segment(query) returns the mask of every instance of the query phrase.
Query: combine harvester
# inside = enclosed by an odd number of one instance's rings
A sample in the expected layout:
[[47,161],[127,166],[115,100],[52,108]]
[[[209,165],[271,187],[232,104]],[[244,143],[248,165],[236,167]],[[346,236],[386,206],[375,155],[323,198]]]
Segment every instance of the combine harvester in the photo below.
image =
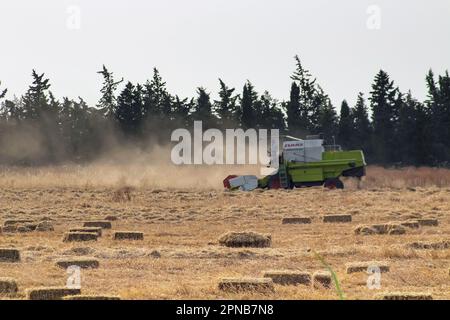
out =
[[288,141],[283,141],[283,149],[279,158],[279,168],[269,175],[259,179],[255,176],[242,176],[230,175],[223,181],[224,187],[230,190],[237,190],[250,191],[257,188],[278,189],[290,189],[304,187],[319,186],[323,186],[330,189],[343,189],[344,185],[339,177],[354,177],[361,179],[365,174],[366,161],[362,150],[342,151],[340,146],[323,146],[323,140],[316,136],[309,137],[305,140],[287,136]]

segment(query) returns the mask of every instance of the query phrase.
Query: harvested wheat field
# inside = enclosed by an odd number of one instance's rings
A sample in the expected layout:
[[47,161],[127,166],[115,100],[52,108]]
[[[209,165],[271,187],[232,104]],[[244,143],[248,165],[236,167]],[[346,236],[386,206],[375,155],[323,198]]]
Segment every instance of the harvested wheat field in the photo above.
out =
[[[262,279],[267,269],[274,273],[325,274],[329,271],[320,258],[335,272],[346,299],[376,299],[380,295],[423,292],[435,299],[450,299],[450,238],[450,175],[447,170],[411,169],[389,171],[379,168],[369,168],[368,175],[359,189],[350,181],[346,181],[346,190],[327,190],[320,187],[289,190],[258,190],[250,192],[226,192],[221,189],[221,179],[235,170],[223,167],[219,171],[202,169],[196,174],[185,174],[186,184],[182,183],[183,171],[172,170],[165,174],[161,168],[114,170],[107,166],[100,168],[83,168],[1,169],[0,174],[0,275],[15,287],[0,293],[0,298],[26,299],[35,288],[60,288],[65,286],[69,275],[57,262],[94,260],[95,268],[81,268],[81,290],[69,290],[66,295],[75,293],[85,297],[113,297],[123,299],[339,299],[334,286],[313,286],[312,281],[297,281],[292,285],[273,282],[273,290],[220,290],[222,279]],[[388,272],[382,272],[379,289],[368,289],[368,272],[347,272],[348,264],[371,265],[375,260],[389,266]],[[269,239],[262,245],[252,246],[248,245],[226,246],[218,240],[225,235],[239,235],[247,231],[254,238]],[[345,215],[345,223],[325,223],[324,216]],[[287,218],[309,217],[308,223],[285,223]],[[389,227],[376,227],[394,225],[403,232],[389,232]],[[354,232],[363,225],[372,232]],[[118,241],[116,231],[125,236]],[[77,235],[67,241],[69,232]],[[36,229],[45,220],[45,228]],[[57,298],[66,298],[58,291]]]

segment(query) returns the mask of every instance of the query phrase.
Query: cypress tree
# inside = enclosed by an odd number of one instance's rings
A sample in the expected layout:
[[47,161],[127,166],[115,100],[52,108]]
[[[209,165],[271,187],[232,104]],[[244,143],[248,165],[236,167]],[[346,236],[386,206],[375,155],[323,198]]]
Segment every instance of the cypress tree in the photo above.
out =
[[350,108],[346,100],[344,100],[341,105],[339,121],[338,128],[338,133],[337,140],[340,145],[347,149],[353,148],[354,134],[354,125],[353,116]]
[[255,128],[257,124],[256,119],[256,114],[255,105],[257,101],[258,96],[252,84],[248,81],[244,86],[243,89],[241,101],[241,126],[246,129],[251,128]]
[[367,108],[363,94],[361,91],[358,95],[356,104],[352,112],[354,120],[354,134],[352,139],[353,143],[352,148],[355,149],[362,149],[367,157],[370,158],[372,157],[371,141],[371,135],[372,131]]
[[290,93],[290,97],[289,101],[285,104],[287,119],[287,123],[288,129],[290,134],[294,136],[300,135],[302,134],[301,130],[303,125],[304,129],[306,124],[302,124],[301,119],[300,98],[300,88],[296,82],[292,82],[291,87]]

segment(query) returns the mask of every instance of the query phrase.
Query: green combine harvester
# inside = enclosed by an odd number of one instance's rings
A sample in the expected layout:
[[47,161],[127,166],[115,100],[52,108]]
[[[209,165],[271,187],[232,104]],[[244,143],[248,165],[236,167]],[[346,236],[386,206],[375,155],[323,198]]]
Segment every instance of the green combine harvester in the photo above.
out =
[[287,137],[289,140],[283,142],[283,148],[279,160],[279,167],[271,174],[259,179],[255,176],[242,176],[230,175],[223,181],[225,188],[232,190],[239,190],[249,191],[257,188],[280,189],[289,189],[316,186],[323,186],[330,189],[342,189],[345,187],[340,177],[354,177],[360,179],[365,175],[366,162],[362,150],[342,151],[340,146],[323,146],[323,139],[311,138],[304,140],[292,137]]

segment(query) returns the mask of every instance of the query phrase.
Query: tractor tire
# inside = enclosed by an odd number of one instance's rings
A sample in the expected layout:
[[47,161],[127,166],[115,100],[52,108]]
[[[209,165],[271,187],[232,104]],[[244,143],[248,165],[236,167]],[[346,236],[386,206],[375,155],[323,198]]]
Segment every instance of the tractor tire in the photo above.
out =
[[332,189],[344,189],[344,185],[342,181],[338,178],[331,178],[333,179],[329,179],[325,180],[324,185],[325,188]]

